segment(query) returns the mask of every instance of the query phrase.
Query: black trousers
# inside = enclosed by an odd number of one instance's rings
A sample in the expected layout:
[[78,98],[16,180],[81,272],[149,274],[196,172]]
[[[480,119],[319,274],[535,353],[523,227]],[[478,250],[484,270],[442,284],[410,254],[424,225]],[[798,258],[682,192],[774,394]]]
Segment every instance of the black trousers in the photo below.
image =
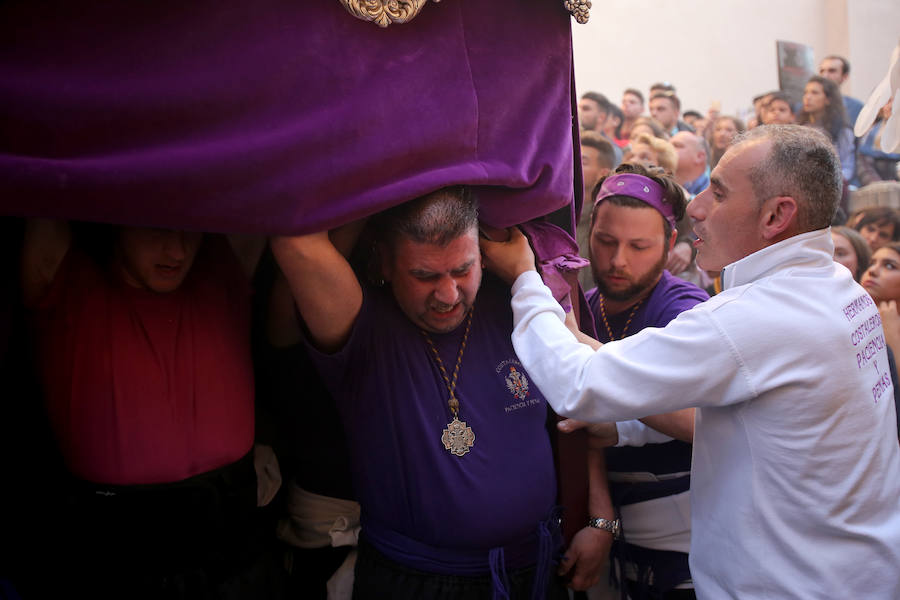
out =
[[626,580],[626,584],[629,598],[637,599],[644,598],[648,600],[696,600],[696,595],[694,589],[672,589],[662,592],[653,588],[643,588],[636,582],[630,580]]
[[217,600],[229,598],[251,598],[263,600],[282,597],[284,571],[274,535],[265,513],[256,507],[256,477],[251,453],[235,463],[182,481],[155,485],[115,486],[72,480],[65,487],[59,512],[50,516],[51,536],[36,560],[51,565],[42,579],[31,582],[29,593],[22,592],[23,599],[77,597],[141,600]]
[[[353,600],[491,600],[493,596],[493,583],[490,575],[480,576],[457,576],[428,573],[408,568],[388,559],[361,538],[355,572]],[[511,600],[527,600],[532,598],[532,586],[535,568],[531,567],[507,572]],[[548,600],[568,600],[567,590],[562,580],[554,575],[542,597]]]

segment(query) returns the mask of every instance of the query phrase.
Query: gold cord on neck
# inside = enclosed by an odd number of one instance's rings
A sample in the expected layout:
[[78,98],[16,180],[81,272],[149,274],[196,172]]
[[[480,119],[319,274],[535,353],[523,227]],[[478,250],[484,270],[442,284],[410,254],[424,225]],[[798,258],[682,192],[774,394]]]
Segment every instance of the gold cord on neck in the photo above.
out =
[[625,337],[631,322],[637,311],[642,304],[644,299],[644,297],[636,303],[632,309],[629,315],[619,338],[615,337],[608,321],[605,309],[605,303],[603,295],[599,295],[599,306],[601,317],[610,341],[614,341],[617,339],[622,339]]
[[459,372],[471,325],[474,307],[469,310],[465,331],[460,346],[456,362],[452,376],[452,380],[448,376],[442,360],[432,340],[426,331],[420,329],[420,331],[427,342],[435,358],[442,376],[449,392],[448,405],[454,417],[458,416],[459,402],[455,395],[455,389],[457,384]]

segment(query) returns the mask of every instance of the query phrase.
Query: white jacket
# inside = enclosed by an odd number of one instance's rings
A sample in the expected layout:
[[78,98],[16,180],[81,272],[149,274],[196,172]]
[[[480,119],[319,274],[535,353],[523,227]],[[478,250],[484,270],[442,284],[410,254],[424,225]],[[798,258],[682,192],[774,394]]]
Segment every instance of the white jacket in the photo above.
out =
[[802,234],[757,252],[725,268],[723,293],[681,314],[664,329],[648,329],[594,351],[578,343],[563,324],[564,313],[534,271],[523,274],[513,285],[514,347],[523,364],[558,414],[594,422],[619,421],[697,405],[691,489],[692,523],[691,566],[698,597],[718,600],[724,598],[900,598],[900,450],[888,363],[877,307],[846,269],[833,262],[830,229]]

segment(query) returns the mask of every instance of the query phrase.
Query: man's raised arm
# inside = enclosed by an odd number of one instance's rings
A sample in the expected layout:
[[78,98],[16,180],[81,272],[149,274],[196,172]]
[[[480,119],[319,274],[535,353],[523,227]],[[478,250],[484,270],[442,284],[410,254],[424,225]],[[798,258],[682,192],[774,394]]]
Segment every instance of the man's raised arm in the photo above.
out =
[[28,306],[38,301],[51,284],[71,244],[72,235],[69,222],[61,220],[39,219],[29,219],[26,224],[21,263],[21,277],[24,303]]
[[271,239],[270,244],[274,255],[287,280],[292,293],[315,346],[325,352],[336,352],[345,344],[362,304],[362,288],[348,260],[338,251],[327,231],[300,236],[278,236]]

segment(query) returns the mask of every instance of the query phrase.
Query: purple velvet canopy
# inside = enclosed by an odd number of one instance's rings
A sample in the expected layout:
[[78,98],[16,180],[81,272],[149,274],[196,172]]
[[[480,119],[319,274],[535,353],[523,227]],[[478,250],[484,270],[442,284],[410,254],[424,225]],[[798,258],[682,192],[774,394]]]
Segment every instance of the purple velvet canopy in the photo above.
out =
[[0,213],[215,231],[271,233],[297,233],[333,227],[453,183],[476,184],[484,221],[499,228],[523,222],[572,203],[574,170],[570,18],[559,0],[447,0],[426,5],[412,22],[383,28],[353,18],[336,0],[69,2],[8,1],[0,4]]

